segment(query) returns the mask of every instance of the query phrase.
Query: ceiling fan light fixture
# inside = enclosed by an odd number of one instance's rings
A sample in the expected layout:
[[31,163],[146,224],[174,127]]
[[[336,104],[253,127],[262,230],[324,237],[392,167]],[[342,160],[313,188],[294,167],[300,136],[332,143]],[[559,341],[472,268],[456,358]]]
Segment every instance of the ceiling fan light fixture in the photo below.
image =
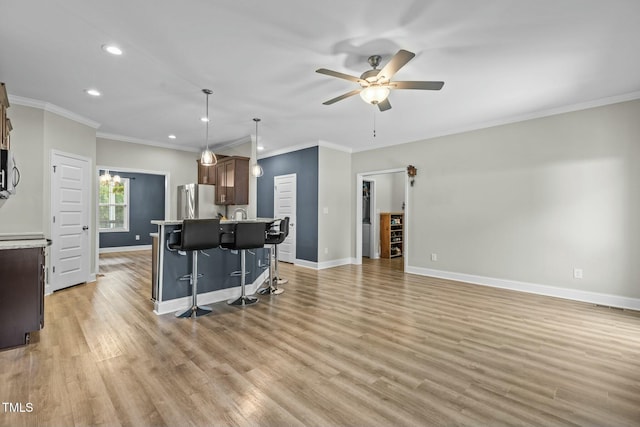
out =
[[390,90],[387,86],[375,85],[370,85],[360,91],[360,95],[363,100],[369,104],[376,105],[383,101],[389,96]]

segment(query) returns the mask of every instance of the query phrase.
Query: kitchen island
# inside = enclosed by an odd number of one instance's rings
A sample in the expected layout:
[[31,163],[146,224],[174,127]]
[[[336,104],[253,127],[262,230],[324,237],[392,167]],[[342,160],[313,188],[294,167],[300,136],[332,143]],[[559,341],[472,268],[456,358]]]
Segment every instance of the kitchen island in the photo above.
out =
[[[185,252],[169,249],[168,244],[171,234],[181,229],[182,220],[154,220],[150,222],[158,227],[157,239],[153,240],[157,247],[153,252],[154,259],[152,263],[154,267],[151,297],[154,301],[154,312],[159,315],[173,312],[188,307],[191,302],[191,288],[188,280],[180,280],[191,271],[192,256],[191,252]],[[238,251],[218,247],[213,249],[205,250],[198,256],[198,272],[204,276],[198,278],[198,303],[203,305],[222,301],[236,297],[240,294],[240,255]],[[247,251],[246,262],[246,292],[252,295],[268,276],[269,249],[264,248]],[[220,222],[222,230],[231,230],[235,223],[244,221],[270,223],[274,220],[269,217],[245,220],[224,220]]]
[[23,239],[0,240],[0,349],[23,345],[28,343],[31,332],[40,330],[44,325],[44,273],[45,259],[44,248],[49,245],[50,241],[43,238]]

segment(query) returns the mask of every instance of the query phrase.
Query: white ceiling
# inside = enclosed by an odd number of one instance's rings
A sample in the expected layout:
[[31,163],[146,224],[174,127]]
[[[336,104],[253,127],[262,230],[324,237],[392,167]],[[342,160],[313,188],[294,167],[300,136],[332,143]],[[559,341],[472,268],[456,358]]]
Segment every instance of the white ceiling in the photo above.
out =
[[[6,82],[10,95],[51,103],[99,123],[98,134],[117,135],[128,139],[195,149],[204,146],[205,125],[199,120],[206,107],[201,88],[212,88],[210,138],[213,146],[246,140],[256,131],[252,117],[262,117],[259,134],[267,152],[322,140],[356,150],[411,141],[568,109],[578,104],[592,106],[604,98],[625,99],[640,98],[640,0],[490,0],[302,1],[122,0],[100,1],[74,0],[0,0],[0,81]],[[371,54],[383,55],[383,65],[400,47],[416,53],[416,57],[396,75],[395,80],[445,80],[442,91],[393,91],[389,98],[393,108],[382,113],[356,96],[327,107],[322,102],[356,88],[356,84],[314,73],[320,66],[357,76],[369,68],[366,59]],[[104,43],[116,43],[126,52],[119,58],[100,50]],[[90,99],[82,90],[96,86],[104,96]],[[166,138],[171,132],[179,136],[174,142]],[[373,139],[374,118],[378,135]]]

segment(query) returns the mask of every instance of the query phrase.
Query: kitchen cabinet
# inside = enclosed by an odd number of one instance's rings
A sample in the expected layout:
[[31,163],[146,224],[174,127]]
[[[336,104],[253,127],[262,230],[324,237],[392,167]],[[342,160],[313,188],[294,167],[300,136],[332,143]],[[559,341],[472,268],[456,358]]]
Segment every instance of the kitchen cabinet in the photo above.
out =
[[403,229],[404,217],[404,213],[380,213],[380,238],[381,258],[391,258],[403,256],[403,240],[404,234]]
[[43,247],[35,247],[4,249],[0,248],[0,305],[0,349],[27,344],[30,332],[40,330],[44,325],[44,272],[45,264]]
[[7,109],[9,108],[9,104],[8,97],[5,84],[0,82],[0,149],[5,150],[9,150],[10,146],[10,140],[9,135],[12,128],[10,120],[7,117]]
[[220,205],[244,205],[248,204],[249,194],[249,157],[230,156],[219,160],[216,166],[216,189],[215,204]]
[[206,166],[202,165],[200,160],[198,158],[197,162],[198,168],[198,184],[216,185],[216,166],[214,165],[210,166]]

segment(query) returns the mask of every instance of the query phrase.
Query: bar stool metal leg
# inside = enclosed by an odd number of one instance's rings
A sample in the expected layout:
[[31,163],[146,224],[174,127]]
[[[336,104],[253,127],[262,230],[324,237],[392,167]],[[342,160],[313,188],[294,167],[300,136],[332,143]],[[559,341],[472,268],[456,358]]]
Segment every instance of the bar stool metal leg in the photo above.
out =
[[249,305],[259,302],[257,298],[252,296],[247,296],[245,292],[245,288],[246,272],[245,268],[246,260],[245,258],[246,254],[246,250],[242,249],[244,250],[240,250],[241,260],[241,296],[236,299],[232,299],[226,302],[230,305],[242,306]]
[[289,280],[280,278],[278,268],[278,245],[275,245],[275,276],[274,276],[276,284],[279,285],[288,283]]
[[274,262],[275,252],[277,245],[271,245],[269,252],[269,276],[265,283],[268,283],[268,286],[257,291],[257,293],[261,295],[280,295],[285,291],[282,289],[277,289],[277,281],[273,278],[275,278],[274,267]]
[[176,312],[175,316],[179,318],[196,317],[202,316],[208,314],[212,311],[212,308],[207,306],[197,306],[197,293],[198,271],[197,265],[198,259],[198,251],[193,251],[192,262],[191,285],[192,283],[192,302],[191,307],[185,310]]

